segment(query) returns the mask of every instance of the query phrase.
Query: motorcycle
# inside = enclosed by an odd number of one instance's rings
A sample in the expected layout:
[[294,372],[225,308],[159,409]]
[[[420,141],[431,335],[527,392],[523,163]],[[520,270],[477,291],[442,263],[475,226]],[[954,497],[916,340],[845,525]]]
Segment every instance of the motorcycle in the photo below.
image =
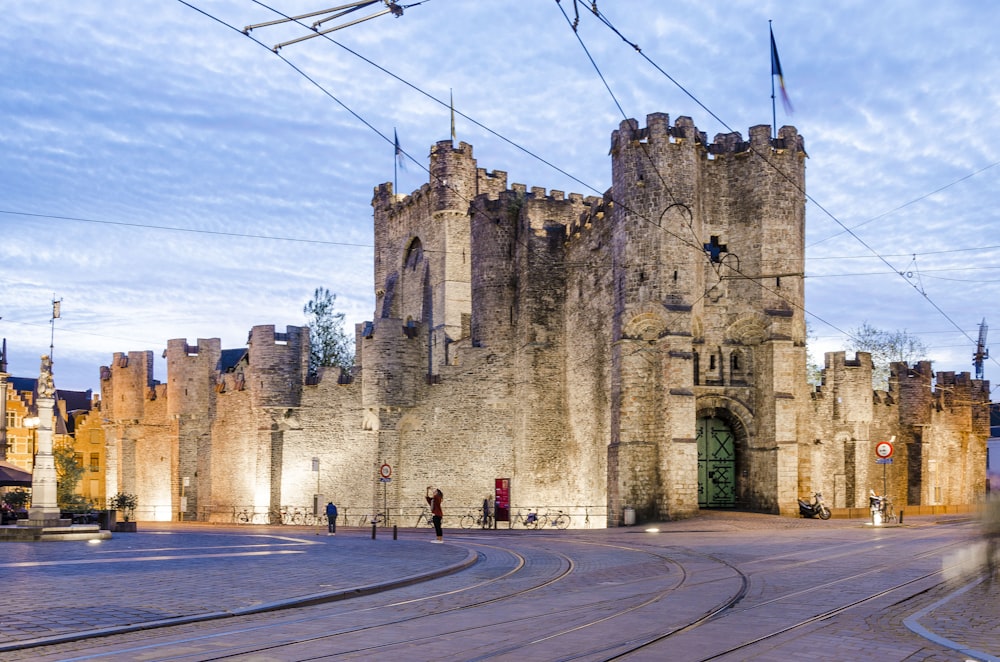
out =
[[815,493],[814,500],[810,502],[802,499],[798,499],[799,509],[801,516],[811,518],[818,517],[823,520],[828,520],[831,516],[831,510],[824,504],[821,493]]

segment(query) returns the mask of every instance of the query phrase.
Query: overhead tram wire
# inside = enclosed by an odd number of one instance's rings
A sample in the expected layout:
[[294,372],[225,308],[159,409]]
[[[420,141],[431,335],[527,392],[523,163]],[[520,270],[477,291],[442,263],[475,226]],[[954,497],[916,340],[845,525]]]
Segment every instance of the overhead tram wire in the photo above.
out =
[[[583,181],[523,146],[506,137],[455,108],[455,114],[511,146],[596,194],[601,197],[604,192]],[[412,83],[338,41],[328,35],[322,35],[326,40],[430,100],[445,108],[451,108],[451,104],[434,96]],[[254,3],[280,16],[291,18],[280,11],[259,0],[250,0]],[[431,0],[406,5],[406,8],[425,3]],[[294,21],[307,29],[311,28],[300,21]]]
[[268,235],[209,230],[194,228],[186,228],[146,224],[133,222],[114,221],[68,216],[33,213],[0,209],[0,214],[12,215],[25,217],[98,224],[155,230],[201,234],[239,238],[258,239],[325,245],[366,248],[373,248],[373,244],[366,244]]
[[[369,123],[335,97],[316,81],[307,75],[298,67],[293,64],[274,49],[268,49],[280,58],[294,70],[308,80],[325,94],[347,110],[367,127],[389,143],[395,146],[395,141],[389,141],[388,137],[384,135],[376,129]],[[267,48],[262,42],[252,37],[246,32],[240,30],[220,19],[199,8],[192,5],[184,0],[177,0],[181,3],[197,11],[203,15],[231,29],[232,30],[250,38],[256,43],[261,46]],[[533,156],[544,163],[550,164],[519,145],[501,136],[494,131],[477,122],[471,120],[477,125],[482,127],[490,133],[499,137],[510,144]],[[370,63],[397,79],[432,99],[438,101],[415,86],[403,80],[379,66],[362,57],[365,61]],[[403,150],[401,150],[404,155],[429,175],[433,176],[429,169]],[[580,183],[597,192],[594,188],[589,186],[567,173],[563,173]],[[516,237],[511,237],[512,241],[527,246],[523,242]],[[327,36],[323,35],[324,37],[340,46],[340,44],[331,39]],[[517,350],[512,350],[506,354],[513,355]],[[256,0],[254,0],[254,3],[267,7]],[[471,206],[474,201],[470,200],[466,200]],[[561,172],[565,172],[553,166],[550,166]],[[683,238],[677,237],[680,241],[684,242]],[[271,9],[280,15],[285,16],[281,13]],[[703,252],[700,246],[698,250]],[[354,52],[344,48],[350,52]]]
[[[780,175],[801,192],[806,199],[814,204],[817,208],[841,227],[857,241],[901,278],[909,285],[918,291],[924,298],[941,316],[970,340],[974,345],[976,341],[924,292],[920,291],[914,284],[909,282],[906,277],[878,252],[862,239],[800,186],[786,173],[779,168],[765,155],[751,145],[750,149],[760,157]],[[732,128],[647,56],[637,44],[626,39],[597,8],[596,0],[591,3],[591,13],[637,52],[650,64],[728,130],[734,132]],[[580,0],[573,0],[575,6]],[[557,4],[561,5],[561,0],[556,0]]]
[[[273,52],[294,70],[308,80],[322,92],[346,110],[353,116],[378,135],[389,144],[394,144],[394,142],[346,105],[335,96],[327,90],[314,79],[275,50],[268,48]],[[600,194],[598,190],[550,163],[532,152],[508,139],[462,113],[458,113],[459,115],[508,143],[558,171],[590,189]],[[379,69],[380,70],[440,104],[440,105],[445,106],[444,102],[435,98],[414,85],[390,72],[382,67],[367,59],[341,44],[327,35],[322,35],[323,37]],[[184,0],[178,0],[178,1],[211,19],[225,26],[250,38],[256,43],[262,47],[267,48],[265,44],[254,38],[245,32],[208,13],[201,9],[192,5]],[[702,247],[692,244],[680,237],[660,226],[662,230],[673,236],[684,243],[694,248],[700,252],[704,252]],[[827,325],[849,336],[849,335],[841,330],[833,324],[814,314],[804,309],[802,310]],[[787,179],[801,191],[801,188],[796,185],[790,178],[778,168],[764,155],[760,155],[770,165]],[[402,152],[414,163],[423,170],[429,173],[429,169],[410,155],[404,151]],[[729,127],[719,118],[696,99],[688,93],[696,102],[700,106],[704,108],[724,126]],[[281,16],[285,16],[284,14],[266,5],[258,0],[252,0],[257,4],[270,10]],[[758,283],[759,287],[764,287],[763,283],[759,283],[759,279],[742,273],[737,270],[735,270],[746,278],[753,280]],[[810,199],[821,209],[837,222],[843,226],[834,216],[811,198]],[[673,81],[672,78],[650,60],[645,58],[666,76]],[[773,294],[787,301],[781,293],[772,290]],[[951,319],[944,315],[954,325],[961,330]],[[636,50],[641,53],[641,49],[633,45]],[[875,251],[868,247],[875,255],[879,255]],[[810,197],[802,191],[807,198]],[[888,264],[892,269],[892,264]],[[938,308],[939,312],[944,313]],[[649,219],[645,219],[650,223]]]
[[[417,86],[337,41],[328,35],[321,35],[325,39],[429,99],[437,103],[443,107],[453,109],[458,115],[543,164],[562,174],[601,197],[606,194],[602,191],[567,172],[528,149],[456,109],[452,108],[451,104],[438,99]],[[307,29],[311,27],[258,0],[251,0],[256,4],[278,15],[283,17],[282,22],[290,21],[297,23]],[[659,226],[664,231],[690,247],[703,253],[703,248],[696,242],[689,241]],[[431,175],[430,170],[403,150],[406,157],[424,171]],[[647,219],[638,212],[632,212],[657,226],[656,222]],[[624,204],[612,199],[613,204],[627,208]],[[689,215],[691,211],[685,207]]]
[[[1000,161],[996,161],[934,190],[919,196],[894,208],[870,218],[851,227],[850,230],[854,230],[875,221],[886,217],[909,206],[921,201],[965,181],[994,167],[1000,165]],[[810,244],[805,248],[810,248],[849,231],[845,229]]]
[[[322,92],[388,143],[394,145],[392,141],[322,86],[318,82],[278,53],[250,35],[184,0],[177,0],[186,6],[232,30],[250,38],[259,45],[272,51],[294,70],[308,80]],[[600,195],[600,191],[565,171],[461,112],[455,111],[462,117],[532,157]],[[446,104],[412,84],[343,45],[326,35],[321,36],[430,99],[445,107]],[[401,150],[408,159],[430,175],[429,169],[406,152]],[[848,335],[829,322],[803,308],[806,313],[844,334]],[[257,0],[252,1],[281,16],[286,15]],[[702,247],[696,246],[697,250],[703,253]],[[774,292],[779,298],[784,298],[780,293]],[[687,243],[684,239],[677,237],[680,242]]]

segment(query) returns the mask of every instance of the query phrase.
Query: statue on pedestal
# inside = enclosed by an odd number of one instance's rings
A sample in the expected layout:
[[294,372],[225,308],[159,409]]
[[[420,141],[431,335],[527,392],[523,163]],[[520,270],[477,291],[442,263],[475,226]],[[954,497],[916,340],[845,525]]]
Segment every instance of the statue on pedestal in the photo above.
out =
[[52,398],[55,394],[55,390],[54,381],[52,373],[52,361],[49,355],[42,355],[41,360],[41,369],[37,387],[39,397]]

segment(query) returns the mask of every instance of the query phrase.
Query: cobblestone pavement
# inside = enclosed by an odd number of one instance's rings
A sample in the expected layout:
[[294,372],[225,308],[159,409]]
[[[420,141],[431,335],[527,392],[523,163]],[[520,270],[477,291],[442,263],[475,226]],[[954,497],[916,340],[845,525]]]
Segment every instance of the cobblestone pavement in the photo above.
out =
[[[1,546],[0,572],[4,586],[0,601],[4,616],[0,636],[0,659],[31,659],[33,646],[82,638],[99,633],[136,631],[167,623],[193,623],[360,595],[451,574],[477,561],[475,553],[460,545],[430,545],[432,532],[408,530],[394,540],[390,530],[380,530],[374,541],[367,529],[341,529],[333,538],[321,530],[302,527],[221,527],[192,524],[140,523],[138,534],[120,534],[99,543],[73,542],[7,543]],[[899,607],[888,602],[878,616],[862,619],[845,615],[816,637],[830,639],[827,645],[811,640],[815,659],[903,659],[899,653],[912,647],[914,660],[1000,660],[1000,618],[997,614],[1000,580],[989,581],[972,572],[959,575]],[[659,524],[662,532],[694,536],[728,534],[737,542],[741,531],[812,529],[817,526],[858,528],[865,523],[847,520],[811,521],[752,514],[714,512],[689,520]],[[613,540],[637,534],[635,528],[568,532],[564,535]],[[949,517],[909,518],[907,528],[933,527]],[[845,657],[845,642],[864,640],[864,651],[857,657]],[[969,556],[969,567],[975,565],[975,548],[958,552]],[[922,649],[913,641],[930,641],[937,645]],[[784,649],[776,641],[775,654]],[[939,649],[953,654],[927,652]],[[721,659],[750,659],[733,656]]]

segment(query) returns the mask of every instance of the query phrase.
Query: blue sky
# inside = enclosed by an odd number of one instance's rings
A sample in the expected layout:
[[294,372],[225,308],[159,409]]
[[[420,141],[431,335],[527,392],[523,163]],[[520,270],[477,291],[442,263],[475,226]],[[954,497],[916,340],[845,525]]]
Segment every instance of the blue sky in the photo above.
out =
[[[33,378],[49,345],[52,296],[63,301],[55,332],[55,378],[59,388],[99,390],[99,368],[120,351],[153,350],[158,380],[166,377],[160,355],[169,338],[221,338],[224,348],[243,347],[252,325],[302,325],[302,308],[319,285],[334,291],[351,327],[374,314],[371,195],[378,183],[393,181],[393,130],[412,161],[396,174],[401,193],[424,184],[429,146],[450,136],[449,94],[454,94],[458,139],[473,144],[479,167],[508,171],[508,181],[594,196],[610,186],[609,139],[624,115],[642,121],[651,111],[690,116],[708,136],[772,122],[768,19],[772,22],[794,113],[778,108],[778,124],[793,124],[804,137],[807,151],[807,302],[814,354],[843,348],[846,334],[866,322],[887,330],[906,330],[926,342],[937,370],[969,371],[979,322],[992,316],[1000,280],[997,210],[1000,206],[1000,51],[995,38],[1000,5],[970,1],[789,3],[635,0],[597,3],[615,33],[580,4],[578,32],[572,32],[573,0],[524,2],[429,0],[330,34],[273,51],[271,45],[308,33],[295,24],[240,32],[244,26],[332,6],[299,0],[262,4],[248,0],[103,2],[80,0],[70,3],[11,3],[0,26],[0,219],[5,240],[0,269],[0,336],[7,338],[11,374]],[[996,362],[988,362],[985,376],[996,379]]]

